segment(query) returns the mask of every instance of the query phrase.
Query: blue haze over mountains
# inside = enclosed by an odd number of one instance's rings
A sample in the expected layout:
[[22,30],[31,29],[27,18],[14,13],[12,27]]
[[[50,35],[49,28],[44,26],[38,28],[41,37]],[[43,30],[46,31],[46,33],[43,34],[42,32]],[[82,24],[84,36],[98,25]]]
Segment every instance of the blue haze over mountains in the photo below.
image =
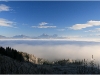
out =
[[24,38],[37,39],[48,39],[52,38],[55,39],[53,38],[63,39],[68,37],[60,37],[56,34],[50,35],[43,33],[42,35],[31,37],[32,36],[20,35],[16,35],[11,37],[7,37],[2,35],[0,35],[0,39],[4,39],[7,38],[5,39],[9,38],[7,39],[11,38],[13,39],[20,38]]

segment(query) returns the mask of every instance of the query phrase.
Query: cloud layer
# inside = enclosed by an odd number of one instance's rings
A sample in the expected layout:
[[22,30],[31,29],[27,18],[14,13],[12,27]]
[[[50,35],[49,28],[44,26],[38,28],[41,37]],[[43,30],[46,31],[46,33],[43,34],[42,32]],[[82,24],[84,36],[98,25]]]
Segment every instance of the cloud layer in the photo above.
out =
[[50,60],[61,59],[69,59],[67,58],[72,59],[82,59],[80,60],[84,59],[84,58],[89,60],[89,61],[91,60],[91,56],[94,55],[94,59],[97,61],[100,61],[99,59],[100,55],[100,42],[99,44],[94,42],[89,42],[91,43],[85,42],[83,42],[79,41],[81,42],[77,42],[71,41],[73,42],[69,41],[70,42],[66,41],[67,42],[63,41],[58,41],[60,42],[56,41],[1,41],[2,45],[6,47],[7,46],[9,46],[16,49],[20,51],[26,52],[32,54],[33,54],[37,57],[38,57]]
[[76,24],[71,27],[68,28],[75,30],[80,30],[84,28],[96,26],[100,26],[100,21],[95,21],[91,20],[91,21],[86,22],[88,23],[82,24]]
[[33,54],[38,57],[50,60],[61,59],[82,59],[80,60],[84,59],[84,58],[89,60],[90,61],[91,60],[91,56],[94,55],[95,60],[98,61],[100,56],[100,52],[99,54],[100,50],[100,45],[95,45],[93,46],[89,45],[91,46],[87,45],[89,46],[84,46],[72,45],[66,44],[68,45],[58,45],[50,46],[51,45],[46,46],[48,45],[44,46],[39,45],[35,46],[22,44],[13,46],[15,48],[21,51],[26,52],[32,54]]

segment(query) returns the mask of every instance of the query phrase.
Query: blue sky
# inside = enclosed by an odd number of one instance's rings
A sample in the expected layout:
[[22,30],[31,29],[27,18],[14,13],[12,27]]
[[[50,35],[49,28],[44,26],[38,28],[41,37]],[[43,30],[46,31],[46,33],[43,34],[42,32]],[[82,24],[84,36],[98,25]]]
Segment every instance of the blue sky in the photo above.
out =
[[48,34],[49,35],[57,34],[60,36],[64,36],[87,37],[99,38],[100,28],[100,2],[96,1],[60,1],[7,1],[9,2],[0,1],[0,35],[8,36],[8,37],[16,35],[20,35],[21,34],[29,36],[38,36],[44,33]]

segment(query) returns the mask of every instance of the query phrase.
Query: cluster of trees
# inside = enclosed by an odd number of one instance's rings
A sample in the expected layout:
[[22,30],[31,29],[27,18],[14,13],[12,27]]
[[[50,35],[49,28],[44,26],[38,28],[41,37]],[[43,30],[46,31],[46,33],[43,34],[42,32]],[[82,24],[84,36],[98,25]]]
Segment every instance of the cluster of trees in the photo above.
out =
[[4,47],[0,47],[0,54],[3,55],[7,56],[19,61],[24,61],[24,59],[21,53],[14,49],[9,47],[3,48]]
[[[20,52],[15,49],[8,47],[5,48],[1,47],[0,48],[0,59],[1,57],[0,61],[0,73],[3,74],[3,73],[6,74],[11,74],[9,73],[16,74],[100,74],[100,69],[98,68],[100,68],[98,64],[98,66],[93,62],[95,61],[90,61],[90,63],[88,63],[85,59],[83,60],[76,60],[70,61],[69,59],[67,60],[63,59],[65,60],[60,60],[53,62],[51,62],[47,60],[43,60],[39,58],[39,62],[43,63],[41,64],[43,65],[35,64],[30,62],[26,62],[26,59],[27,59],[28,61],[29,57],[28,54],[23,53],[25,54],[22,57],[22,52]],[[13,59],[18,60],[18,61],[13,61],[13,60]],[[92,54],[92,58],[93,60],[93,56]],[[2,59],[5,61],[1,61]],[[18,62],[20,61],[24,61],[22,62]],[[10,57],[10,58],[9,60],[8,57]],[[7,57],[4,56],[9,56]],[[12,60],[11,58],[12,58],[13,58]],[[27,58],[25,59],[23,58]]]

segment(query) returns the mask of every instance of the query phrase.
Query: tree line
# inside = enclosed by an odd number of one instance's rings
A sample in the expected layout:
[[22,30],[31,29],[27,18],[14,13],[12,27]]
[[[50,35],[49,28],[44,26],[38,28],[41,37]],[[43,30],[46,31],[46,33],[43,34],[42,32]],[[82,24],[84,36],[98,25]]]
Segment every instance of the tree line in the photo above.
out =
[[19,53],[17,50],[10,47],[5,47],[7,48],[1,47],[0,48],[0,54],[3,55],[7,56],[19,61],[24,61],[24,59],[20,51]]

